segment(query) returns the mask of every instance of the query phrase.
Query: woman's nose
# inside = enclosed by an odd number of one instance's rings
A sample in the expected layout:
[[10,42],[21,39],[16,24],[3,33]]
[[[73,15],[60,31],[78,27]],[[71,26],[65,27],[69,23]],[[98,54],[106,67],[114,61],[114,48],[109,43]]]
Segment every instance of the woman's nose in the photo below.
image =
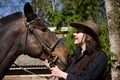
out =
[[73,33],[73,38],[75,35],[75,33]]
[[74,36],[78,33],[73,33],[73,37]]

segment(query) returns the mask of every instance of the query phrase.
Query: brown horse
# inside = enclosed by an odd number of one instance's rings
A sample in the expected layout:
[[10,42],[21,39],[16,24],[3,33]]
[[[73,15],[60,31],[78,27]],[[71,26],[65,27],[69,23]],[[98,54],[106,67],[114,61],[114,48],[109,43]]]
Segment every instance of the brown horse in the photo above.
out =
[[[47,58],[53,63],[57,65],[63,70],[64,70],[67,64],[68,49],[66,48],[62,42],[60,42],[58,38],[46,27],[42,21],[43,20],[38,19],[36,14],[34,13],[30,4],[28,3],[26,3],[24,7],[24,14],[26,18],[25,20],[24,18],[20,12],[16,13],[15,13],[4,18],[0,19],[0,55],[0,80],[4,77],[7,72],[18,56],[22,54],[26,54],[30,56],[35,58],[39,58],[43,60],[46,58]],[[9,18],[12,16],[12,19]],[[7,24],[4,24],[5,23]]]

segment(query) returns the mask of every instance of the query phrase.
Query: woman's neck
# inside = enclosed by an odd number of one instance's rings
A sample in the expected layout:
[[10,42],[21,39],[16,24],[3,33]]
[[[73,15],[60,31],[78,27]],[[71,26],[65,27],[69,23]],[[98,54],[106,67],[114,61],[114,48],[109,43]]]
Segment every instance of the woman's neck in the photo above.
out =
[[84,45],[83,43],[81,47],[82,49],[81,53],[83,54],[83,53],[86,49],[86,44],[84,42]]

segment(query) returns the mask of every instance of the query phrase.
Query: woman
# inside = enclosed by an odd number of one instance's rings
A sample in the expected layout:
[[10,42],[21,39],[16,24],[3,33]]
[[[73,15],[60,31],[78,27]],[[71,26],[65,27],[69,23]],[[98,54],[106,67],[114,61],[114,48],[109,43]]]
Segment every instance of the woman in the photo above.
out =
[[66,71],[66,72],[61,71],[57,66],[51,68],[49,66],[48,60],[45,60],[45,65],[50,68],[52,77],[53,76],[57,76],[55,77],[63,78],[63,80],[105,80],[106,75],[104,75],[104,74],[106,70],[107,60],[108,62],[107,57],[103,51],[101,51],[101,49],[99,39],[100,31],[98,26],[93,22],[88,20],[89,21],[85,21],[83,24],[75,23],[70,23],[71,26],[77,29],[77,30],[78,31],[73,34],[74,38],[74,44],[78,46],[79,50],[78,52],[77,50],[73,58],[72,57],[72,61],[70,65],[69,65],[67,70]]

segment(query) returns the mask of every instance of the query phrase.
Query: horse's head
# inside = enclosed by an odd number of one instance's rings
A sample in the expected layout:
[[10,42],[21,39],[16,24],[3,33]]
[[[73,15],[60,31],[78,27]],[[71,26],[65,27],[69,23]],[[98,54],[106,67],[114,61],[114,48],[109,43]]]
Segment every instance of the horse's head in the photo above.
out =
[[[56,36],[56,35],[49,30],[40,19],[37,18],[35,12],[34,14],[32,8],[29,3],[27,3],[24,8],[24,13],[26,18],[26,22],[27,32],[22,35],[18,40],[19,45],[18,48],[22,46],[23,48],[22,50],[30,56],[33,57],[35,57],[43,59],[43,60],[47,58],[51,61],[51,60],[62,69],[65,69],[65,66],[67,63],[68,50],[64,45]],[[26,11],[30,10],[29,11],[29,12]]]

